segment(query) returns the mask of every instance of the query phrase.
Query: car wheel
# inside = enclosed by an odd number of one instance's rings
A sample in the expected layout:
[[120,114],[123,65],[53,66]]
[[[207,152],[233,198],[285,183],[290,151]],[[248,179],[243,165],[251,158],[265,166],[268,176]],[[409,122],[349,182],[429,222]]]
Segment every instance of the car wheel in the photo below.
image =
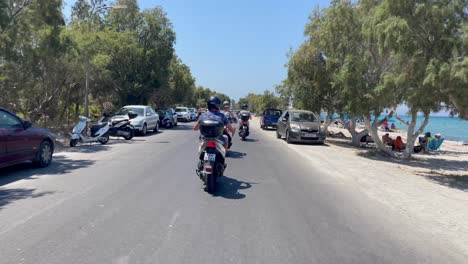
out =
[[147,125],[146,122],[143,126],[141,133],[142,136],[146,136],[147,134]]
[[276,133],[276,137],[277,139],[281,139],[281,135],[279,133],[277,129]]
[[71,139],[70,141],[70,145],[69,143],[70,147],[75,147],[77,144],[78,143],[78,139]]
[[40,146],[39,151],[37,152],[35,160],[33,162],[34,166],[40,168],[44,168],[50,165],[50,164],[52,160],[53,152],[53,148],[51,143],[47,141],[43,141]]
[[289,145],[290,144],[292,143],[289,132],[289,130],[286,131],[286,137],[285,135],[286,141]]
[[158,133],[159,131],[159,123],[158,121],[153,131],[154,133]]
[[107,143],[108,143],[109,139],[109,136],[107,135],[100,137],[98,140],[99,143],[103,145]]

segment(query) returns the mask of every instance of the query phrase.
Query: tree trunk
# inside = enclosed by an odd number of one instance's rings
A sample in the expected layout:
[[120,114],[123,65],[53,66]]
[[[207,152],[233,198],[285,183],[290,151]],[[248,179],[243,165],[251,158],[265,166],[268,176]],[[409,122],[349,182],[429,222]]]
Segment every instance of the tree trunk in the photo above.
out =
[[406,147],[404,151],[403,157],[407,159],[410,159],[413,153],[415,140],[418,135],[421,134],[427,125],[429,120],[429,113],[425,113],[424,116],[425,119],[419,128],[415,133],[414,131],[416,126],[417,118],[417,111],[411,111],[411,120],[408,127],[407,134],[407,142]]
[[[356,147],[359,147],[361,142],[361,138],[366,135],[367,135],[368,131],[369,130],[365,129],[364,130],[359,132],[357,131],[356,130],[356,118],[353,114],[350,119],[351,119],[349,125],[346,125],[346,128],[351,135],[352,139],[352,145]],[[341,118],[342,123],[345,125],[346,123],[344,119],[345,118]]]
[[378,134],[378,130],[377,123],[378,125],[377,118],[376,116],[374,122],[371,123],[371,119],[370,115],[364,115],[364,120],[366,129],[369,131],[370,135],[374,141],[378,150],[391,156],[395,156],[393,152],[386,147],[382,142]]

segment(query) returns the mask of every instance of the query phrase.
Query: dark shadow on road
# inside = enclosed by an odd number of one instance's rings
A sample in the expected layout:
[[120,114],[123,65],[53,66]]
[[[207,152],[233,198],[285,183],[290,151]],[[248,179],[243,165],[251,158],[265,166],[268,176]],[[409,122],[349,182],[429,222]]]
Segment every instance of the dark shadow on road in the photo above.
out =
[[247,138],[246,137],[245,142],[257,142],[260,140],[252,138],[251,138]]
[[195,124],[196,123],[183,123],[182,125],[179,121],[178,126],[173,127],[171,130],[180,131],[194,130],[193,129],[193,128]]
[[466,172],[468,167],[468,161],[456,160],[449,160],[437,158],[424,158],[424,154],[414,155],[412,159],[408,160],[404,159],[385,156],[381,154],[376,151],[370,152],[366,152],[358,153],[359,156],[373,160],[384,161],[384,162],[395,163],[421,169],[428,170],[444,170],[449,175],[458,172]]
[[327,137],[326,141],[329,145],[330,144],[346,148],[356,149],[360,149],[357,147],[353,146],[351,140],[349,139],[333,138],[329,138]]
[[232,150],[229,150],[228,153],[227,158],[239,159],[243,158],[248,155],[245,153]]
[[93,153],[105,151],[109,149],[111,144],[112,145],[117,143],[111,142],[110,141],[105,145],[103,145],[99,143],[88,143],[80,144],[75,147],[66,147],[60,150],[62,152],[69,152],[88,153]]
[[214,196],[218,197],[222,197],[228,199],[242,199],[246,197],[246,195],[239,192],[241,190],[243,190],[251,188],[253,184],[258,184],[256,183],[252,183],[239,181],[235,179],[227,177],[228,176],[223,176],[218,179],[217,186],[217,190],[214,195]]
[[38,178],[43,175],[59,175],[69,173],[77,169],[88,167],[94,164],[94,161],[89,160],[85,160],[69,159],[61,155],[54,155],[53,160],[50,166],[46,168],[37,169],[32,166],[32,163],[24,163],[0,169],[0,186],[1,186],[23,179],[34,179]]
[[13,202],[18,200],[32,198],[36,198],[55,193],[53,192],[43,192],[35,193],[35,189],[16,188],[14,189],[1,189],[0,187],[0,210],[4,208],[7,205]]
[[464,175],[465,176],[449,175],[443,175],[432,171],[428,173],[421,173],[417,174],[420,175],[426,178],[432,182],[448,187],[457,189],[463,191],[468,192],[468,176]]

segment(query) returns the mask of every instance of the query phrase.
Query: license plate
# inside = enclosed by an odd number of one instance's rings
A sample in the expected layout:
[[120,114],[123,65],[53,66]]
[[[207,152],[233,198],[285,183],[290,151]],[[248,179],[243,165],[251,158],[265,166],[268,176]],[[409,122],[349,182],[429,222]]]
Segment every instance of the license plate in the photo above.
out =
[[308,133],[303,136],[305,137],[317,137],[317,134],[315,133]]
[[212,154],[206,153],[205,154],[204,160],[207,161],[213,161],[213,163],[216,159],[216,154]]
[[273,126],[276,126],[277,124],[278,123],[274,122],[270,124]]

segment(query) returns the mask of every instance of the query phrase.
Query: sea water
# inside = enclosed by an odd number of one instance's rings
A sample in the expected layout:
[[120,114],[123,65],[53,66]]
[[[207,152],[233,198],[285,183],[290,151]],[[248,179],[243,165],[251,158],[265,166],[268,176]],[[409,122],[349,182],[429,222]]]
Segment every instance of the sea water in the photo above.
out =
[[[433,116],[429,116],[429,122],[424,130],[422,134],[426,132],[431,132],[432,137],[439,132],[445,139],[455,141],[468,141],[468,121],[463,120],[457,117],[449,117]],[[407,126],[399,121],[392,118],[389,122],[390,126],[393,120],[397,129],[407,130]],[[416,129],[418,129],[423,121],[424,121],[424,117],[418,116]],[[405,120],[410,120],[410,116],[399,116]]]

